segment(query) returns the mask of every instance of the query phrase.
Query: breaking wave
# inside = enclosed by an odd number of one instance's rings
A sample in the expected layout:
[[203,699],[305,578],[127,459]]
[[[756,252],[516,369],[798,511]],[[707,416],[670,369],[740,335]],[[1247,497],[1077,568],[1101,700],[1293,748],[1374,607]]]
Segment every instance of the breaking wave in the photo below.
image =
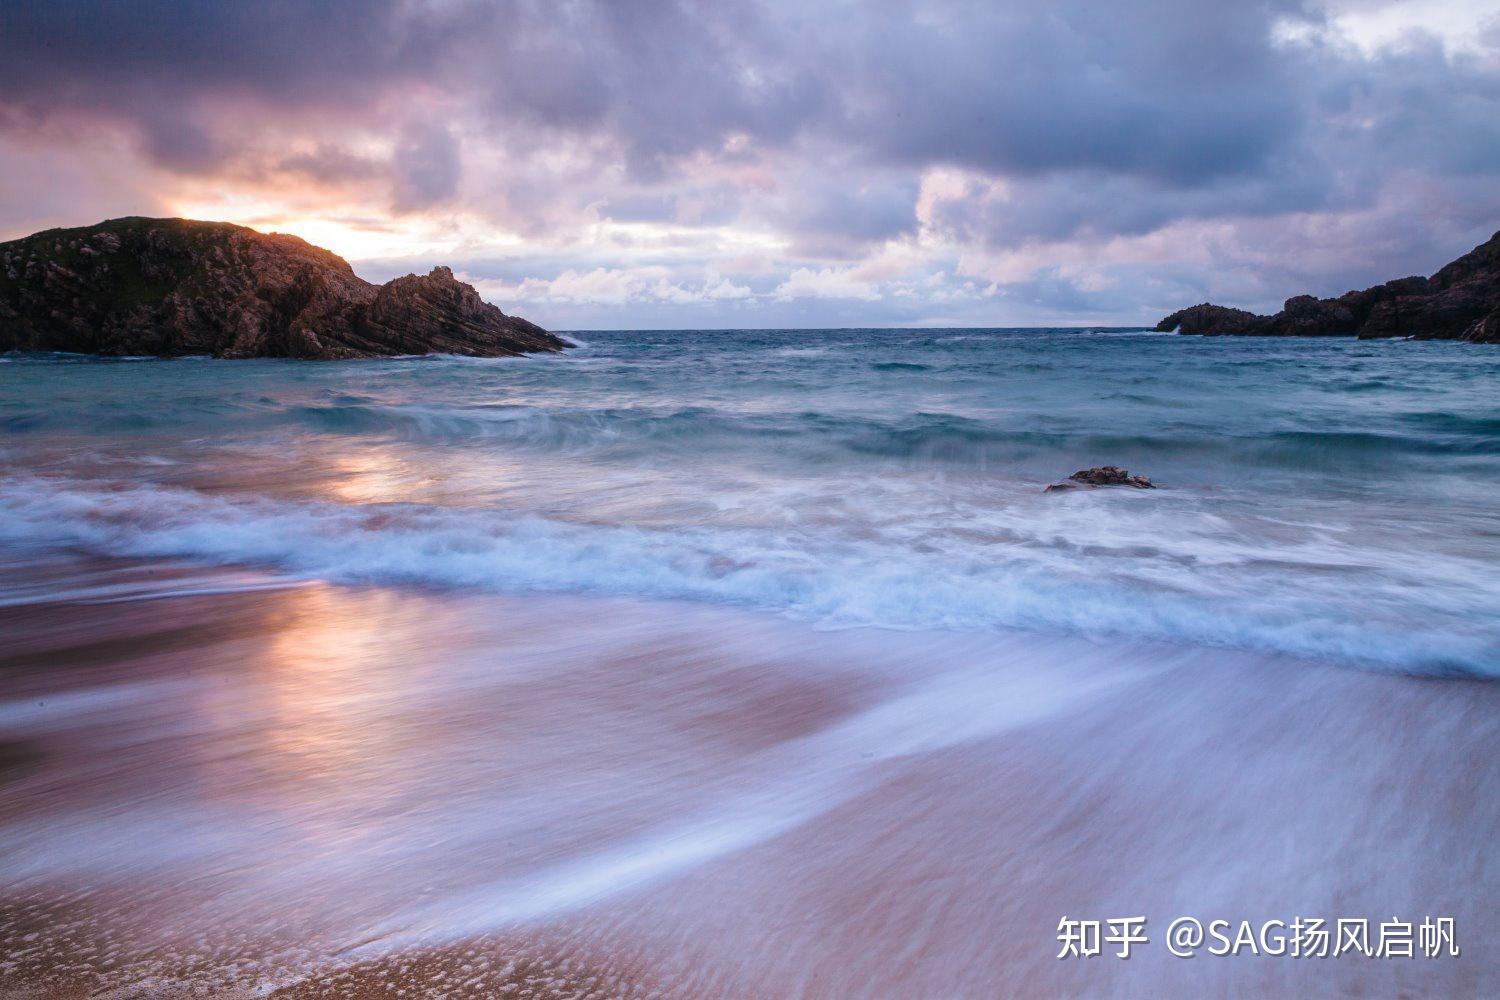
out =
[[[1138,521],[1133,513],[1074,509],[1039,518],[1035,509],[945,540],[893,528],[884,534],[819,526],[802,529],[695,526],[665,530],[549,518],[519,511],[394,504],[303,502],[144,486],[121,488],[32,477],[0,485],[0,542],[13,546],[62,544],[110,556],[187,558],[217,564],[260,566],[336,582],[593,593],[717,601],[761,608],[832,626],[992,628],[1192,642],[1343,659],[1417,671],[1495,674],[1500,663],[1500,626],[1476,624],[1486,606],[1500,606],[1500,584],[1478,564],[1461,581],[1402,571],[1399,557],[1383,567],[1334,542],[1286,545],[1276,552],[1195,530],[1153,539],[1170,515]],[[1340,603],[1359,579],[1367,582],[1365,617],[1352,621]]]
[[[1500,360],[1457,344],[1208,339],[1105,330],[591,331],[584,352],[522,360],[433,357],[311,365],[287,361],[122,363],[69,356],[7,355],[0,389],[0,546],[69,546],[112,555],[181,558],[339,581],[653,596],[736,603],[830,625],[1023,629],[1245,647],[1414,670],[1500,674],[1500,522],[1500,426],[1493,407]],[[1042,487],[1080,468],[1106,463],[1148,475],[1163,489],[1043,496]]]

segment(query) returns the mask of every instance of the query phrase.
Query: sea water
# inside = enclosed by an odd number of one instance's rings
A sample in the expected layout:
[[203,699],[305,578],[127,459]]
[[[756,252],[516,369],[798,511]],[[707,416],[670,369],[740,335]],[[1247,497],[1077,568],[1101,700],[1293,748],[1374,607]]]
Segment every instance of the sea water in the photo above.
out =
[[[0,557],[13,564],[64,553],[174,560],[269,571],[273,578],[472,591],[543,592],[720,603],[827,627],[1008,631],[1116,642],[1139,640],[1290,654],[1369,668],[1495,676],[1500,664],[1500,351],[1457,343],[1175,336],[1131,329],[580,332],[566,354],[515,359],[420,357],[339,363],[130,359],[11,354],[0,360]],[[1107,463],[1150,477],[1159,488],[1043,492],[1075,470]],[[36,583],[0,588],[0,602],[37,600]]]

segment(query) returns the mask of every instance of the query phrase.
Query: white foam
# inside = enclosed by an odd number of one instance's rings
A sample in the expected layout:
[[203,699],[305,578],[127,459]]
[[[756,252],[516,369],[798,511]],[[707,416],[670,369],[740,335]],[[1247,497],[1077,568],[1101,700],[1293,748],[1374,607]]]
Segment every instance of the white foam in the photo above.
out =
[[[1210,511],[1193,516],[1144,496],[1075,497],[1019,508],[946,514],[964,533],[879,510],[864,511],[846,532],[838,524],[701,525],[664,529],[543,517],[518,511],[391,504],[348,505],[223,495],[145,486],[112,489],[88,483],[30,479],[0,485],[0,539],[17,544],[64,544],[118,556],[184,557],[216,563],[272,566],[287,573],[339,582],[406,583],[513,590],[565,591],[723,601],[765,608],[825,624],[906,627],[1008,627],[1062,633],[1171,639],[1342,658],[1409,669],[1428,664],[1495,672],[1497,639],[1484,607],[1500,606],[1500,582],[1482,563],[1457,556],[1420,563],[1400,549],[1382,549],[1327,529],[1305,529],[1277,544],[1240,536]],[[1351,616],[1347,601],[1357,588],[1362,613]]]

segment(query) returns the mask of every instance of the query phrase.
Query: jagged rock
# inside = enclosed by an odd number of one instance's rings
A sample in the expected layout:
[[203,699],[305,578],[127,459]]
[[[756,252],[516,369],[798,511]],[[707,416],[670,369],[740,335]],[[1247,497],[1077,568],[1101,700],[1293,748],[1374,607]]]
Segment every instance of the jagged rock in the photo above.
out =
[[1156,330],[1163,332],[1177,331],[1186,334],[1213,335],[1228,333],[1246,333],[1251,325],[1264,319],[1248,311],[1206,303],[1202,303],[1176,312],[1166,317],[1156,326]]
[[1063,482],[1052,484],[1045,488],[1044,492],[1067,491],[1077,489],[1088,489],[1104,486],[1126,486],[1143,489],[1152,489],[1156,488],[1149,478],[1140,475],[1132,476],[1123,468],[1112,466],[1094,467],[1076,472]]
[[1500,307],[1478,320],[1465,330],[1460,339],[1471,343],[1500,344]]
[[1494,237],[1428,278],[1419,276],[1401,278],[1328,300],[1302,294],[1287,300],[1282,311],[1272,316],[1261,316],[1241,310],[1204,303],[1166,316],[1157,326],[1156,330],[1206,335],[1312,336],[1354,336],[1363,339],[1402,337],[1421,339],[1454,339],[1480,343],[1500,343],[1490,316],[1500,309],[1500,232]]
[[1341,299],[1335,300],[1322,300],[1310,295],[1301,295],[1288,299],[1274,323],[1279,322],[1282,327],[1277,333],[1299,336],[1352,336],[1357,330],[1356,316],[1350,305]]
[[275,357],[345,359],[440,352],[476,356],[503,356],[562,350],[568,342],[519,317],[507,316],[443,267],[376,286],[359,278],[341,257],[288,234],[265,234],[237,225],[177,219],[123,218],[80,229],[49,231],[0,245],[0,350],[48,350],[115,355],[212,355],[225,358]]

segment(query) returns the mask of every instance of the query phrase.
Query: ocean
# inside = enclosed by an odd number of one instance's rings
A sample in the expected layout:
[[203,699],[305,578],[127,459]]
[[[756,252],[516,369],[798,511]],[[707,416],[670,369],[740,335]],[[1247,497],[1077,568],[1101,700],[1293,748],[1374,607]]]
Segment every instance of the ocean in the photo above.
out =
[[[0,995],[49,996],[680,998],[1311,995],[1494,996],[1500,760],[1500,353],[1458,343],[1189,338],[1139,330],[582,331],[566,355],[495,360],[431,357],[341,363],[0,356]],[[1407,921],[1450,920],[1460,954],[1410,958],[1174,957],[1166,933],[1178,917],[1275,928],[1300,920]],[[1131,956],[1059,960],[1062,921],[1141,917],[1147,938]],[[1076,470],[1107,463],[1150,477],[1160,488],[1043,491]]]
[[[1134,330],[586,331],[566,356],[492,360],[434,357],[340,364],[15,356],[0,360],[0,541],[8,558],[62,550],[257,568],[283,577],[473,590],[642,596],[735,605],[826,626],[1014,630],[1115,642],[1145,639],[1291,654],[1392,671],[1500,674],[1500,407],[1500,358],[1467,344],[1185,337]],[[1105,463],[1150,476],[1161,488],[1042,493],[1077,469]]]

